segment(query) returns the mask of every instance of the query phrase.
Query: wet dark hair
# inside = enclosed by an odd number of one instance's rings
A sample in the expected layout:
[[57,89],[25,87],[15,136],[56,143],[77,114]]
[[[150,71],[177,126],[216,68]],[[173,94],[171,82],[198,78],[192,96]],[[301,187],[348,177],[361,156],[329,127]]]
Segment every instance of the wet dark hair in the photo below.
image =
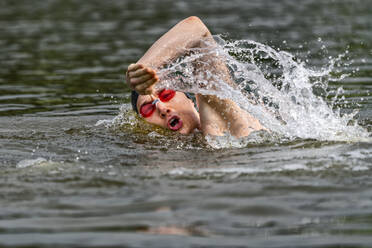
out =
[[[137,107],[137,102],[139,95],[136,91],[132,91],[131,94],[131,100],[132,108],[137,114],[139,113]],[[187,93],[184,93],[188,98],[194,101],[191,95],[192,94],[185,92]]]
[[131,94],[131,100],[132,108],[138,115],[137,102],[139,95],[136,91],[132,91]]

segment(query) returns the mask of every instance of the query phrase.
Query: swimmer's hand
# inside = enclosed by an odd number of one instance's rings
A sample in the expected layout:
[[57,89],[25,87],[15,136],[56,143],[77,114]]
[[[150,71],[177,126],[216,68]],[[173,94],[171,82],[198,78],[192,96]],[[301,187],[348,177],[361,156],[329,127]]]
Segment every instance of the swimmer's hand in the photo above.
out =
[[131,89],[136,91],[138,94],[143,95],[149,95],[153,93],[153,85],[157,83],[159,80],[158,76],[156,74],[155,70],[152,69],[142,64],[132,64],[128,66],[128,69],[126,75],[126,81],[128,85]]

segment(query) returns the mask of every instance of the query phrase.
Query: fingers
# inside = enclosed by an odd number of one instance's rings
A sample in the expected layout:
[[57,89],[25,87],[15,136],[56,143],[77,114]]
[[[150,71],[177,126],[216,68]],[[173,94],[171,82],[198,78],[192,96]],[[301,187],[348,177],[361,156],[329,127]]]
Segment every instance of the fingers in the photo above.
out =
[[130,64],[128,67],[128,72],[137,70],[145,67],[143,66],[145,65],[139,64]]
[[154,78],[152,78],[143,83],[136,86],[135,87],[134,89],[140,94],[144,95],[148,94],[152,94],[152,87],[158,80],[158,78],[156,77]]
[[151,68],[141,64],[132,64],[128,66],[127,74],[132,77],[136,77],[145,74],[145,73],[156,74],[156,72],[152,69]]
[[139,77],[131,77],[130,82],[132,85],[137,86],[135,85],[139,84],[143,83],[152,78],[154,78],[154,75],[149,74],[145,74]]
[[157,82],[159,80],[157,76],[152,74],[146,74],[140,77],[132,78],[130,80],[130,87],[133,89],[137,89],[138,86],[140,86],[139,88],[141,89],[145,87],[147,87],[152,84]]
[[136,90],[138,93],[143,95],[146,94],[151,94],[153,90],[152,91],[152,86],[159,80],[154,70],[141,64],[132,64],[128,66],[127,77],[127,82],[129,86],[132,90]]
[[146,74],[150,74],[154,75],[156,74],[155,71],[149,68],[142,68],[144,69],[139,69],[134,71],[129,72],[129,77],[138,77]]
[[153,93],[153,86],[149,86],[151,87],[145,89],[144,94],[147,95],[152,95]]

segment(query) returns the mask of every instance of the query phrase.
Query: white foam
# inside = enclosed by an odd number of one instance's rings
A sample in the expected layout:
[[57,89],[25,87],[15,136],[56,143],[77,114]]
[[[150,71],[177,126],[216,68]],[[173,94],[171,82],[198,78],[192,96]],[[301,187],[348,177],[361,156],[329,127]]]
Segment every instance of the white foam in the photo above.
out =
[[351,168],[353,172],[354,171],[365,171],[370,169],[366,166],[355,166]]
[[281,167],[270,167],[272,168],[266,167],[236,167],[214,168],[191,169],[183,168],[177,168],[172,170],[167,173],[170,175],[176,176],[187,175],[193,175],[216,174],[250,174],[263,173],[276,172],[287,171],[306,170],[310,171],[313,169],[305,165],[299,164],[288,164]]
[[284,172],[297,171],[301,171],[316,172],[329,170],[333,167],[339,171],[341,170],[346,171],[364,171],[372,169],[362,164],[360,165],[345,166],[340,168],[338,164],[331,161],[324,161],[322,165],[315,167],[310,165],[298,163],[294,163],[286,164],[278,166],[269,166],[265,165],[255,166],[251,165],[236,167],[225,167],[203,168],[191,169],[182,167],[180,168],[173,169],[166,173],[167,174],[173,176],[201,176],[212,175],[216,176],[231,175],[252,174],[263,173]]
[[38,166],[42,164],[47,162],[48,161],[44,158],[40,157],[35,159],[31,159],[21,160],[21,161],[17,163],[16,168],[25,168],[33,166]]
[[113,120],[98,120],[95,125],[96,126],[102,126],[100,125],[106,126],[110,126],[113,122]]

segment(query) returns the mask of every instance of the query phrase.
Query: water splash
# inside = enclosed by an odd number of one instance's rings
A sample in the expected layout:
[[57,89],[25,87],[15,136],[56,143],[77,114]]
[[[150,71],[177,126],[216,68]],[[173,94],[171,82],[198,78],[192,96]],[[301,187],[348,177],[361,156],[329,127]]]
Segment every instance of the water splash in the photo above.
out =
[[[356,141],[369,140],[369,133],[353,120],[356,112],[341,115],[340,110],[334,108],[333,101],[328,102],[325,100],[329,93],[327,89],[329,81],[340,80],[348,75],[342,74],[336,77],[334,75],[335,64],[339,64],[344,54],[340,55],[336,58],[332,58],[327,66],[319,70],[307,68],[306,64],[287,52],[278,50],[266,45],[251,40],[226,41],[217,36],[218,45],[215,49],[205,48],[194,48],[189,50],[187,56],[179,58],[159,71],[160,79],[157,88],[171,88],[176,90],[202,94],[215,95],[223,99],[229,98],[235,101],[239,106],[253,115],[266,127],[274,133],[280,136],[291,139],[309,139],[339,141]],[[227,84],[223,74],[214,69],[219,62],[215,60],[224,61],[227,65],[236,85]],[[235,144],[245,144],[245,142],[235,142],[231,136],[226,135],[221,143]],[[221,147],[220,143],[215,147]]]

